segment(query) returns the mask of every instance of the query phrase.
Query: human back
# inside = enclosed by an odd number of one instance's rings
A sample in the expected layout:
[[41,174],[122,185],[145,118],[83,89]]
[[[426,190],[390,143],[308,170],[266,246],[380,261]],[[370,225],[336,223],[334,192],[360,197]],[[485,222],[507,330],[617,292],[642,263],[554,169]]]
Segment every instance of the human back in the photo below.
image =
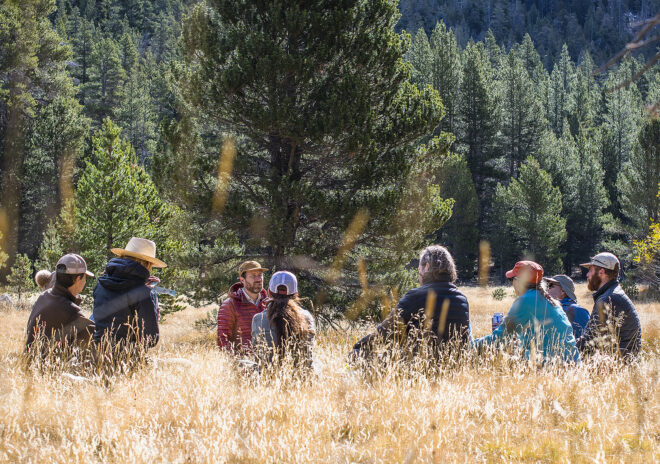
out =
[[261,361],[271,362],[274,354],[278,359],[290,357],[294,364],[300,366],[311,367],[313,363],[313,344],[315,336],[315,326],[314,319],[310,312],[302,308],[298,295],[297,280],[291,272],[279,271],[272,275],[269,285],[269,294],[270,298],[264,311],[255,315],[252,322],[252,341],[257,357]]

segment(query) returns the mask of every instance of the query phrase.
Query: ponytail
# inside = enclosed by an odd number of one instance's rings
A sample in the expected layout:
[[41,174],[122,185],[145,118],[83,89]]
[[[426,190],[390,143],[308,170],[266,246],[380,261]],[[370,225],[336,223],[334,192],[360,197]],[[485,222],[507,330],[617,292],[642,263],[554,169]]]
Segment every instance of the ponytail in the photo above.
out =
[[561,307],[561,303],[557,300],[551,296],[548,293],[544,283],[540,282],[541,283],[537,284],[530,285],[530,288],[534,289],[539,291],[546,300],[553,306],[557,306]]
[[275,345],[279,348],[286,344],[289,339],[297,339],[302,338],[303,332],[308,332],[303,327],[302,318],[299,307],[294,296],[288,295],[272,294],[272,300],[268,303],[267,314],[270,323],[274,330]]

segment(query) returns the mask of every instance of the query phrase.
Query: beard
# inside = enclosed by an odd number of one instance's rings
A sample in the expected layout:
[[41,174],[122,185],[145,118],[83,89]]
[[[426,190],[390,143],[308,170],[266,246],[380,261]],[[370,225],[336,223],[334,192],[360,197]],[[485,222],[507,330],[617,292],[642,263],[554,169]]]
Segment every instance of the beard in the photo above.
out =
[[589,291],[596,291],[600,288],[602,281],[602,280],[597,274],[593,274],[588,280],[588,284],[587,287]]
[[249,284],[246,282],[244,286],[247,290],[251,292],[256,294],[260,293],[263,288],[263,284],[262,282]]

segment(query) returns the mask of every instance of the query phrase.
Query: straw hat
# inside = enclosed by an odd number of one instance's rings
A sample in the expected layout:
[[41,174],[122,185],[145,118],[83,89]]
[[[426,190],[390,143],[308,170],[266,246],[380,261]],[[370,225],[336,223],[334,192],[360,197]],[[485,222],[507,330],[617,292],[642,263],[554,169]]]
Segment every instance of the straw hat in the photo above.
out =
[[167,264],[156,258],[156,246],[154,242],[150,240],[141,238],[132,237],[124,249],[118,248],[114,248],[109,251],[120,257],[133,257],[152,263],[153,267],[158,268],[163,268],[167,267]]

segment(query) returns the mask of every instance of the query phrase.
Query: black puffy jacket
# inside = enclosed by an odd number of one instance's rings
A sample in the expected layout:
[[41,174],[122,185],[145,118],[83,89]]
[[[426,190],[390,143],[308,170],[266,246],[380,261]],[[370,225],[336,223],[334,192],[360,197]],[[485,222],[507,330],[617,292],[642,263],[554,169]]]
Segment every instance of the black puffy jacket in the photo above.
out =
[[94,341],[99,342],[109,330],[109,338],[111,342],[140,340],[148,346],[153,346],[157,344],[159,337],[158,314],[158,302],[156,293],[145,285],[150,274],[146,268],[137,262],[123,258],[113,258],[107,263],[105,272],[99,279],[93,293],[94,302],[93,317],[95,325]]

